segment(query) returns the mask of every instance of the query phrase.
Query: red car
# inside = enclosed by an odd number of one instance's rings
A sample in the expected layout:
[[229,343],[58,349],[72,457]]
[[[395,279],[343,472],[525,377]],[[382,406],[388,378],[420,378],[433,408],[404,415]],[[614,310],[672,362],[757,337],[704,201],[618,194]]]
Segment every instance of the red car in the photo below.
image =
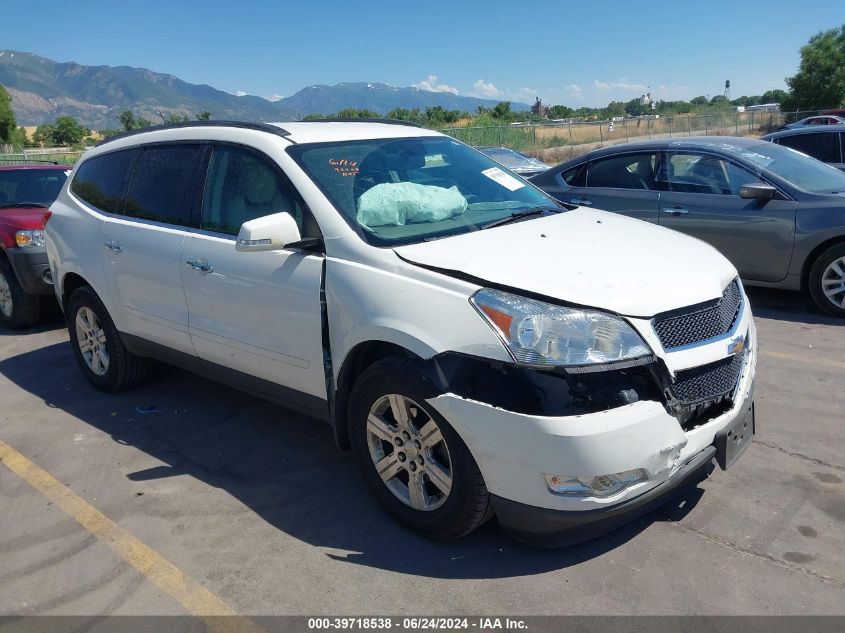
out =
[[0,165],[0,322],[12,329],[31,327],[38,321],[43,299],[54,295],[49,265],[45,248],[43,228],[49,215],[49,206],[56,198],[70,172],[70,167],[54,165]]

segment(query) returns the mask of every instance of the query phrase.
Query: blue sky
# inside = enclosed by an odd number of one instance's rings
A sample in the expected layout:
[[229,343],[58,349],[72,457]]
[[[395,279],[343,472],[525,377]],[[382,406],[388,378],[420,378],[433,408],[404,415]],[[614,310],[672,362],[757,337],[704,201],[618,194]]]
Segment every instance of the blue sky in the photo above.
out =
[[538,95],[547,103],[602,106],[612,99],[629,100],[649,88],[656,98],[675,99],[721,94],[726,78],[732,81],[732,97],[785,87],[783,79],[797,70],[800,48],[813,33],[845,24],[845,4],[841,0],[767,1],[763,2],[660,0],[639,3],[614,1],[528,3],[519,1],[378,3],[327,0],[294,2],[197,0],[193,2],[149,0],[139,3],[91,0],[51,5],[48,22],[37,18],[32,0],[5,0],[0,28],[0,47],[33,52],[52,59],[94,65],[131,65],[169,73],[192,83],[206,83],[218,89],[267,97],[288,96],[306,85],[364,81],[455,92],[465,95],[530,102]]

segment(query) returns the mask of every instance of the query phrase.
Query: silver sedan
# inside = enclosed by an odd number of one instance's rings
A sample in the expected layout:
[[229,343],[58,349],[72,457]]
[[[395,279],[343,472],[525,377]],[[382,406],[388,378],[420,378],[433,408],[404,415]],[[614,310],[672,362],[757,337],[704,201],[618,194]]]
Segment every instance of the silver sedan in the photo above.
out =
[[724,137],[694,137],[634,143],[600,149],[552,168],[532,178],[532,182],[562,202],[575,205],[586,205],[639,218],[698,237],[716,247],[734,263],[746,284],[807,291],[821,310],[845,318],[845,173],[787,147],[755,139]]

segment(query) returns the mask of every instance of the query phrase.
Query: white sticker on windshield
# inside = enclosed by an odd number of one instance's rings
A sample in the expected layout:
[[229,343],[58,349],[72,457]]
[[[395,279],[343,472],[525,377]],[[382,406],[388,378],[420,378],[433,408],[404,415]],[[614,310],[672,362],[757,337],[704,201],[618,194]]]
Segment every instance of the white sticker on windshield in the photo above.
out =
[[512,176],[506,173],[497,167],[493,167],[480,172],[484,175],[511,191],[514,191],[522,188],[526,185]]

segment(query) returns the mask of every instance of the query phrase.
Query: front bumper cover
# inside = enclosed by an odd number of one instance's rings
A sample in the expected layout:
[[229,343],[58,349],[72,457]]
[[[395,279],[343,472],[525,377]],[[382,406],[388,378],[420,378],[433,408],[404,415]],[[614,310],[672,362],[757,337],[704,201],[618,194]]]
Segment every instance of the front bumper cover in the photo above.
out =
[[601,536],[663,505],[707,477],[715,468],[714,459],[717,449],[713,446],[708,446],[683,464],[671,478],[639,496],[606,508],[578,511],[563,511],[531,506],[493,495],[493,505],[498,522],[512,537],[521,542],[537,547],[551,548],[569,546]]
[[40,248],[36,249],[8,248],[5,252],[21,286],[26,293],[32,295],[52,295],[54,291],[52,283],[45,282],[45,276],[49,277],[50,267],[46,251]]

